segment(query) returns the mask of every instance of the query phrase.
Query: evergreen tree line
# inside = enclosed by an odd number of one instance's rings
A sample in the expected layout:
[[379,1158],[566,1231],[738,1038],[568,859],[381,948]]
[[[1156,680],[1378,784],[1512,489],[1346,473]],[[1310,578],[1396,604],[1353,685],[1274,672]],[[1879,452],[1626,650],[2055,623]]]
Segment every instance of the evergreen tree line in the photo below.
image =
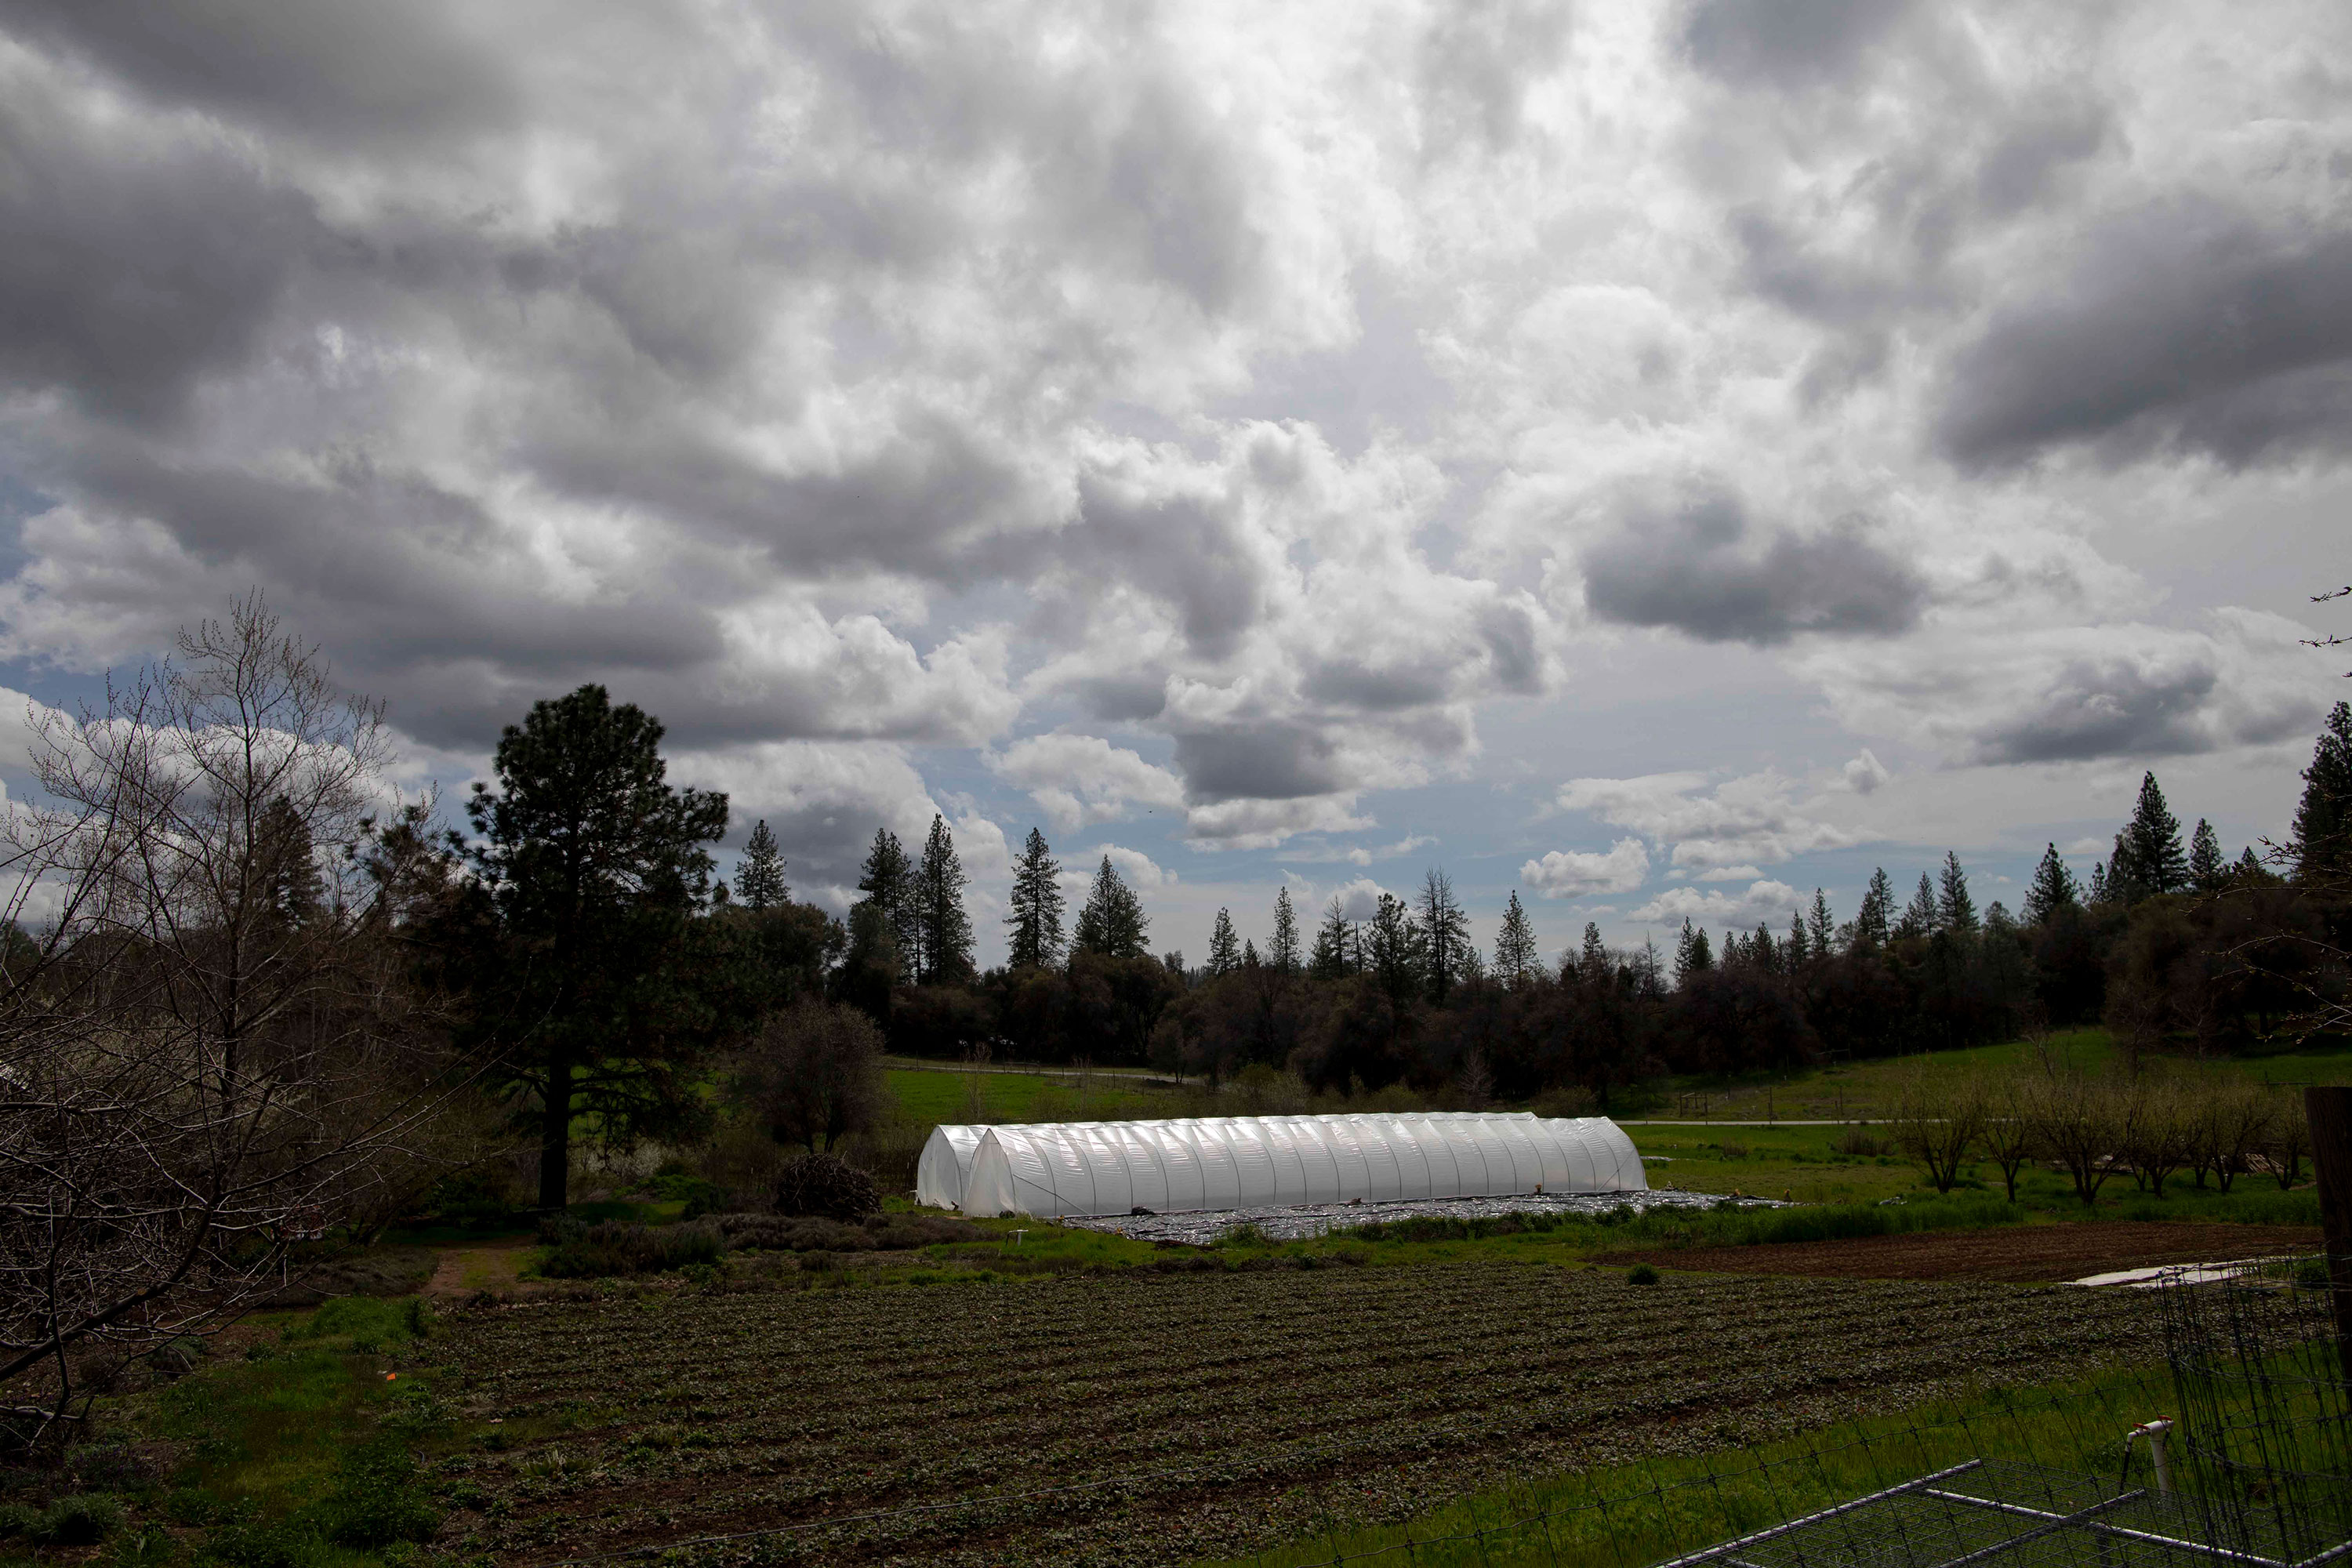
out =
[[1220,910],[1203,964],[1148,952],[1149,916],[1106,857],[1074,925],[1066,925],[1059,864],[1034,829],[1015,863],[1005,967],[975,973],[969,921],[940,900],[962,883],[945,824],[936,820],[919,863],[879,832],[866,863],[838,990],[880,1021],[898,1050],[951,1057],[986,1044],[1000,1059],[1127,1061],[1221,1079],[1259,1062],[1295,1071],[1316,1088],[1453,1085],[1515,1100],[1570,1089],[1604,1105],[1630,1085],[1665,1071],[1728,1072],[1958,1047],[2105,1021],[2130,1049],[2245,1050],[2340,995],[2352,857],[2352,711],[2338,703],[2319,739],[2290,838],[2266,859],[2250,847],[2230,860],[2204,819],[2185,833],[2151,772],[2108,854],[2081,879],[2049,845],[2016,911],[1997,900],[1981,908],[1955,852],[1903,897],[1885,869],[1875,870],[1856,909],[1841,920],[1820,889],[1781,926],[1712,932],[1686,922],[1669,952],[1610,949],[1590,923],[1577,944],[1548,964],[1528,909],[1510,894],[1490,957],[1470,941],[1468,918],[1444,870],[1432,868],[1410,900],[1385,893],[1359,919],[1335,898],[1308,931],[1286,888],[1276,894],[1263,946]]

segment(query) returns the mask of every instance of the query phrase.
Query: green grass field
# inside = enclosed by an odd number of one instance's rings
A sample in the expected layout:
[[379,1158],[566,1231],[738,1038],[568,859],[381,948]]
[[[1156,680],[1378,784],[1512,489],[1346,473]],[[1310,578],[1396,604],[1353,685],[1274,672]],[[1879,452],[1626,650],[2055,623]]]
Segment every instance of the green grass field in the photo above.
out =
[[[1733,1121],[1869,1120],[1891,1113],[1906,1078],[1924,1066],[1940,1070],[2038,1071],[2045,1061],[2061,1068],[2100,1074],[2119,1070],[2115,1044],[2104,1027],[2054,1033],[2037,1043],[2020,1040],[1990,1046],[1732,1079],[1687,1077],[1668,1080],[1654,1104],[1637,1119]],[[2315,1042],[2308,1050],[2285,1049],[2252,1057],[2201,1059],[2168,1056],[2148,1058],[2150,1069],[2200,1077],[2237,1078],[2284,1085],[2352,1083],[2352,1040]]]
[[1171,1114],[1171,1105],[1184,1098],[1180,1090],[1147,1087],[1144,1079],[1133,1077],[1021,1070],[989,1070],[977,1073],[950,1068],[912,1068],[894,1066],[886,1070],[886,1081],[905,1119],[924,1125],[980,1121],[1003,1123],[1074,1120],[1141,1119]]

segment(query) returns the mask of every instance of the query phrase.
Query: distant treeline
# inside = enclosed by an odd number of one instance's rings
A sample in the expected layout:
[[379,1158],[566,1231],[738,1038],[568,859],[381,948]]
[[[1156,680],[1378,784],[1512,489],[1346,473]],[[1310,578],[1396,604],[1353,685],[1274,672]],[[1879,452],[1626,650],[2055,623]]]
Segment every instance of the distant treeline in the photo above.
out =
[[1007,967],[975,973],[953,844],[942,821],[911,860],[889,833],[877,834],[830,988],[879,1021],[896,1049],[924,1056],[1134,1063],[1221,1079],[1258,1062],[1291,1068],[1317,1089],[1408,1084],[1517,1100],[1577,1089],[1598,1102],[1660,1072],[1730,1072],[1960,1047],[2104,1020],[2127,1049],[2230,1053],[2342,1008],[2352,871],[2352,710],[2337,703],[2319,740],[2292,832],[2273,852],[2226,859],[2206,821],[2185,835],[2151,773],[2109,856],[2080,882],[2051,845],[2018,910],[1978,903],[1957,854],[1904,900],[1880,869],[1850,919],[1840,920],[1820,890],[1781,925],[1715,933],[1685,924],[1672,952],[1610,949],[1589,923],[1579,944],[1548,963],[1518,895],[1511,894],[1493,954],[1479,952],[1446,874],[1432,869],[1411,901],[1383,893],[1368,919],[1351,920],[1336,899],[1307,931],[1285,889],[1276,895],[1265,944],[1238,939],[1229,912],[1221,910],[1205,963],[1148,952],[1149,917],[1107,857],[1066,937],[1057,862],[1034,830],[1016,866]]

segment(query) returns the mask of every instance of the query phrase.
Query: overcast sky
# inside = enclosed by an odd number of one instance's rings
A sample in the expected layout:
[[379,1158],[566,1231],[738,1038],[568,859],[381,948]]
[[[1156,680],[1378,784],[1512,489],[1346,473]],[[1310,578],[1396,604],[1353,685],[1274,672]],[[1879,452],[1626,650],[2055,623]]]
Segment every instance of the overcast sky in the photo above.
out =
[[2283,827],[2346,660],[2297,641],[2352,625],[2308,595],[2345,582],[2352,376],[2352,6],[1774,1],[1053,6],[551,0],[0,0],[0,679],[37,701],[68,701],[252,586],[394,712],[412,782],[461,786],[531,701],[595,679],[667,722],[676,777],[720,788],[780,835],[796,892],[836,907],[877,824],[914,841],[944,811],[973,875],[983,958],[998,958],[1006,847],[1037,824],[1075,869],[1110,852],[1142,887],[1156,944],[1201,955],[1217,906],[1261,938],[1277,885],[1311,905],[1448,868],[1488,939],[1513,886],[1553,951],[1595,919],[1612,938],[1771,919],[1820,884],[1843,917],[1876,863],[1906,884],[1948,847],[2011,906],[2045,839],[2082,851],[2112,834],[2146,768],[2229,849]]

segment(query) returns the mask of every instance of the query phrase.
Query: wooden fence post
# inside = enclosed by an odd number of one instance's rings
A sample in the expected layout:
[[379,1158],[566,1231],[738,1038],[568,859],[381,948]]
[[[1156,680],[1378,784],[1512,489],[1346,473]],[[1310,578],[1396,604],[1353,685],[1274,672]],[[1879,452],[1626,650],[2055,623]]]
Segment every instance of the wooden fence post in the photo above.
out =
[[2339,1356],[2347,1382],[2352,1382],[2352,1087],[2312,1087],[2304,1090],[2321,1214]]

